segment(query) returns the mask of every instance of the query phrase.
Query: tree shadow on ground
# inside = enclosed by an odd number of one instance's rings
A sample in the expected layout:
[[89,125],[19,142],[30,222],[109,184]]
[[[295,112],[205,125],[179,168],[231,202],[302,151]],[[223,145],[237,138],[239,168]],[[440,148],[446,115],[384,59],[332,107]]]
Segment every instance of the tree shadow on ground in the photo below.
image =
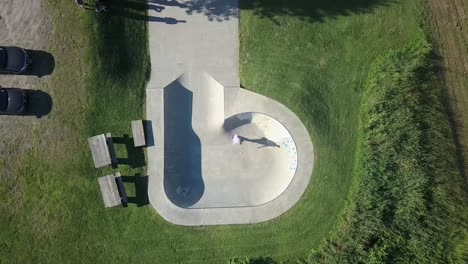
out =
[[[370,12],[378,6],[386,5],[396,0],[238,0],[193,0],[189,1],[183,0],[127,0],[123,1],[115,0],[108,0],[104,2],[113,10],[108,14],[121,15],[129,18],[143,20],[151,22],[160,22],[170,24],[184,23],[186,21],[180,20],[176,17],[165,17],[164,14],[165,7],[177,7],[185,10],[186,14],[203,14],[211,21],[221,22],[238,16],[238,10],[252,10],[257,16],[268,18],[279,24],[277,18],[284,15],[297,17],[312,22],[321,22],[328,17],[334,18],[340,16],[344,16],[356,13],[363,13]],[[130,10],[142,11],[145,10],[152,10],[161,13],[162,17],[150,16],[146,14],[130,12]]]
[[[103,63],[97,65],[95,73],[102,84],[110,82],[118,83],[121,89],[129,87],[129,82],[133,82],[128,77],[136,70],[140,69],[142,64],[146,62],[148,63],[145,50],[146,50],[147,29],[144,22],[138,20],[128,19],[125,16],[125,12],[135,13],[135,16],[145,16],[146,10],[143,3],[138,2],[134,2],[136,6],[133,8],[125,8],[126,4],[132,2],[115,0],[101,1],[101,3],[109,7],[109,12],[96,13],[92,26],[95,27],[95,34],[92,41],[96,44],[98,50],[97,54],[103,58]],[[94,12],[94,10],[90,10],[87,12]]]
[[384,5],[388,5],[392,0],[251,0],[240,0],[240,9],[247,10],[253,10],[254,13],[262,17],[271,18],[274,22],[276,17],[285,15],[297,17],[312,22],[322,22],[326,17],[335,18],[339,16],[346,16],[355,13],[365,13],[370,12],[377,7]]
[[[228,19],[238,16],[238,7],[240,7],[237,0],[194,0],[190,1],[184,1],[182,6],[178,7],[184,8],[187,14],[191,15],[195,13],[200,14],[204,14],[210,21],[214,21],[221,22]],[[167,1],[149,0],[155,2],[163,2],[162,3]]]
[[238,16],[238,9],[243,10],[253,10],[258,16],[269,18],[275,21],[277,16],[285,15],[298,17],[312,22],[323,21],[324,18],[331,17],[345,16],[354,13],[362,13],[369,12],[379,6],[389,4],[392,0],[238,0],[203,0],[179,1],[173,0],[169,1],[163,0],[149,0],[150,5],[154,4],[163,7],[163,9],[167,6],[177,7],[185,9],[187,14],[203,14],[207,16],[209,20],[219,22]]

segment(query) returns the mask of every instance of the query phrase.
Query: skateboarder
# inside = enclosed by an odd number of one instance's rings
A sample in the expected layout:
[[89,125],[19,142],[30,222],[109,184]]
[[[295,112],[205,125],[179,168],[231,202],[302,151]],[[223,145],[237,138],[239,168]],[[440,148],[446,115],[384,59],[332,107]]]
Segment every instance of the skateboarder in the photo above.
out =
[[235,144],[241,144],[241,140],[239,136],[236,134],[235,133],[232,137],[232,143]]

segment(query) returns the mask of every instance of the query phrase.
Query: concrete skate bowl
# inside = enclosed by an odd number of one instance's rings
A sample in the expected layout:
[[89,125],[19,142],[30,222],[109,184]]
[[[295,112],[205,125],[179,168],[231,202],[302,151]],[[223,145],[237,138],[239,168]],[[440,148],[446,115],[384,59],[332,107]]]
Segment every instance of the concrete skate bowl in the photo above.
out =
[[[169,200],[180,208],[204,208],[258,206],[276,198],[287,188],[294,176],[297,165],[297,154],[295,142],[287,129],[279,122],[266,114],[250,112],[240,113],[224,119],[224,88],[206,76],[197,80],[189,76],[183,76],[164,89],[164,189]],[[241,138],[241,144],[233,144],[231,137],[236,134]],[[187,83],[198,83],[201,89],[186,87]]]
[[[297,152],[295,143],[290,133],[280,122],[265,114],[252,112],[245,112],[230,117],[226,119],[223,126],[226,133],[230,135],[238,135],[241,141],[241,145],[235,145],[227,147],[233,151],[232,159],[229,162],[232,171],[237,171],[235,174],[239,175],[235,181],[239,181],[240,185],[238,190],[231,190],[234,192],[238,192],[240,197],[235,198],[237,206],[257,206],[271,201],[283,193],[289,185],[295,174],[297,167]],[[225,167],[229,167],[228,163]],[[233,182],[232,186],[236,186]]]
[[[268,220],[278,216],[285,212],[299,200],[306,189],[310,179],[314,162],[313,146],[308,132],[298,117],[282,104],[263,96],[238,87],[224,87],[208,74],[190,71],[184,73],[163,88],[155,88],[147,89],[147,115],[155,144],[148,148],[148,192],[150,203],[163,218],[175,224],[186,225],[208,225],[254,223]],[[232,138],[234,134],[239,136],[242,144],[234,144]]]

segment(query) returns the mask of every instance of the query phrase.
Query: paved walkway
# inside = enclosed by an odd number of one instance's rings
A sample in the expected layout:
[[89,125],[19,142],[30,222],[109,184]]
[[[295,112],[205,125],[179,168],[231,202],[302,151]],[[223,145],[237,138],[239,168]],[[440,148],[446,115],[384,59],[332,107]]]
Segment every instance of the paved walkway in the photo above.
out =
[[[204,1],[192,0],[188,1],[174,0],[149,0],[150,9],[149,16],[164,18],[159,22],[149,22],[149,44],[151,55],[151,79],[148,85],[148,89],[159,89],[163,88],[180,76],[183,72],[188,72],[194,69],[207,72],[224,87],[239,87],[238,62],[238,25],[237,0],[216,0]],[[159,7],[164,8],[159,12],[155,11]]]
[[[149,199],[151,204],[163,218],[175,224],[187,225],[242,224],[265,221],[281,215],[295,204],[305,191],[311,176],[314,160],[313,148],[308,132],[294,113],[276,101],[240,88],[238,72],[238,31],[237,2],[231,0],[179,1],[159,2],[164,9],[157,12],[155,7],[149,15],[163,18],[153,20],[166,22],[150,22],[149,26],[152,73],[147,92],[147,119],[151,121],[155,145],[148,148]],[[225,120],[241,113],[258,113],[276,120],[288,130],[279,137],[293,139],[293,168],[282,166],[293,171],[273,174],[274,166],[269,166],[264,157],[278,157],[276,153],[284,152],[286,147],[279,149],[275,148],[259,149],[254,144],[241,146],[255,163],[231,169],[225,161],[232,149],[229,133]],[[266,134],[260,129],[253,129],[251,124],[244,124],[245,131]],[[209,2],[208,7],[204,3],[195,5],[199,2]],[[214,153],[212,149],[221,150]],[[284,158],[285,164],[290,162]]]

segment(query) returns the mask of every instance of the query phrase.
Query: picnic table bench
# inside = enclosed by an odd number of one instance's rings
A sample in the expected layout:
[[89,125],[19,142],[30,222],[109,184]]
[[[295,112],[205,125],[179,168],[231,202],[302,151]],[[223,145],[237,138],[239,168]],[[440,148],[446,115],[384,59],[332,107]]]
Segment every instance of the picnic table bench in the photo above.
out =
[[105,207],[108,208],[117,206],[121,205],[127,206],[128,200],[122,178],[120,173],[118,171],[114,176],[113,174],[100,177],[99,176],[98,181],[103,199]]
[[117,160],[113,143],[111,133],[102,134],[88,138],[88,142],[91,150],[95,168],[99,168],[108,165],[113,165],[117,164]]

